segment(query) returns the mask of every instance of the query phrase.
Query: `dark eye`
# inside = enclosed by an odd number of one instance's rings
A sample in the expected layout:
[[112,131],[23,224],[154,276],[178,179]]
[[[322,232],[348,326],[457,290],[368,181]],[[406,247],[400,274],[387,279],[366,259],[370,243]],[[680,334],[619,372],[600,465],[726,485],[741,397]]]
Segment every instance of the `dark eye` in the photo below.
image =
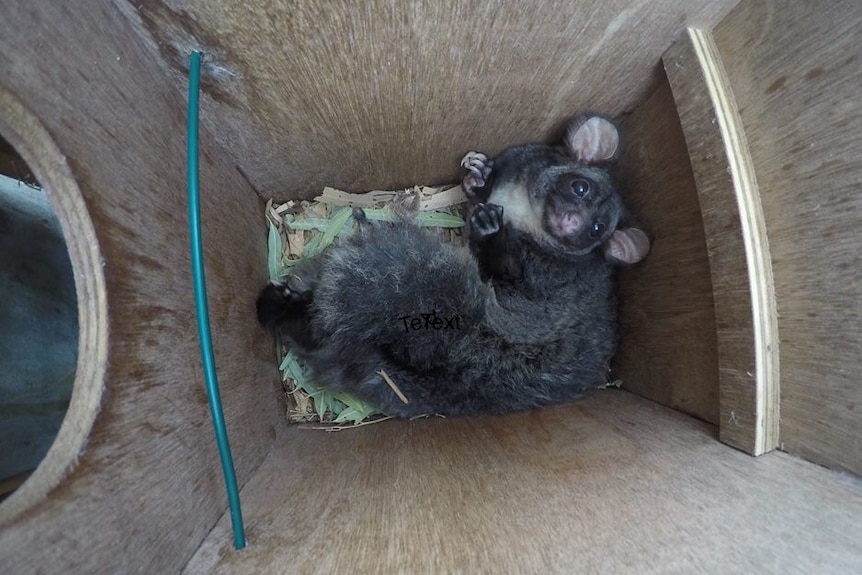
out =
[[580,179],[576,179],[571,182],[571,188],[574,194],[580,199],[584,198],[588,194],[590,190],[590,184],[586,180]]
[[602,235],[606,228],[605,224],[601,222],[595,222],[592,226],[590,230],[590,237],[596,238]]

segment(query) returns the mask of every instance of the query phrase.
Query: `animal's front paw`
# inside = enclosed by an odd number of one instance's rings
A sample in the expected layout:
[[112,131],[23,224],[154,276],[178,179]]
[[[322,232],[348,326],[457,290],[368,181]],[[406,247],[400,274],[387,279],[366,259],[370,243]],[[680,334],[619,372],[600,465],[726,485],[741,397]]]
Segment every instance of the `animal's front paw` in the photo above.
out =
[[469,152],[461,161],[461,166],[468,171],[462,181],[462,188],[466,196],[472,201],[476,200],[475,190],[485,186],[490,175],[493,163],[486,155],[478,152]]
[[495,204],[485,203],[480,203],[474,208],[469,220],[470,226],[470,236],[472,240],[483,240],[499,232],[502,227],[503,217],[503,207]]

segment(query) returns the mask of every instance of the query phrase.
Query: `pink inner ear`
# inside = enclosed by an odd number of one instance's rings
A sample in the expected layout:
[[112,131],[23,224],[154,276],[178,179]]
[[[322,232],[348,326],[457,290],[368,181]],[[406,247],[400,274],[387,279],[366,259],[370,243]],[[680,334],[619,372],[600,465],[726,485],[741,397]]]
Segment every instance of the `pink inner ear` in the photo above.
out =
[[579,126],[573,126],[574,130],[567,134],[567,143],[572,154],[582,162],[591,162],[610,160],[615,156],[619,145],[619,135],[614,125],[601,117],[592,117]]
[[605,255],[620,262],[628,264],[633,264],[639,262],[649,253],[650,247],[650,242],[646,233],[642,230],[635,228],[628,228],[626,229],[616,230],[609,239],[605,247]]

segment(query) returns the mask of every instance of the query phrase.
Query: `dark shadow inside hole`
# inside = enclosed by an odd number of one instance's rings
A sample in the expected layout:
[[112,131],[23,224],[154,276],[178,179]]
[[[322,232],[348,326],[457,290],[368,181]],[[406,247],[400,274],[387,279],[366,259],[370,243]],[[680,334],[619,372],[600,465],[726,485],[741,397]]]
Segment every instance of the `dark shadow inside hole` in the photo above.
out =
[[0,295],[0,430],[0,500],[4,499],[22,484],[42,460],[56,438],[69,404],[76,370],[79,333],[77,303],[71,263],[58,218],[49,200],[46,190],[42,189],[27,165],[9,144],[0,137]]

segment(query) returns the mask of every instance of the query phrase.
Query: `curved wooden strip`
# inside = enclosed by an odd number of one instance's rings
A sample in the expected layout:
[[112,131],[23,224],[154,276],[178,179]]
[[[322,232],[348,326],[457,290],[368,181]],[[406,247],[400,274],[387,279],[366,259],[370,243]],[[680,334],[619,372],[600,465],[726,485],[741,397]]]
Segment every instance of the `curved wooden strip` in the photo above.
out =
[[666,53],[663,60],[680,116],[697,185],[709,253],[716,309],[719,361],[720,436],[722,441],[756,455],[774,449],[778,443],[779,399],[778,393],[779,377],[777,315],[769,247],[758,187],[733,93],[710,33],[690,28],[688,34]]

